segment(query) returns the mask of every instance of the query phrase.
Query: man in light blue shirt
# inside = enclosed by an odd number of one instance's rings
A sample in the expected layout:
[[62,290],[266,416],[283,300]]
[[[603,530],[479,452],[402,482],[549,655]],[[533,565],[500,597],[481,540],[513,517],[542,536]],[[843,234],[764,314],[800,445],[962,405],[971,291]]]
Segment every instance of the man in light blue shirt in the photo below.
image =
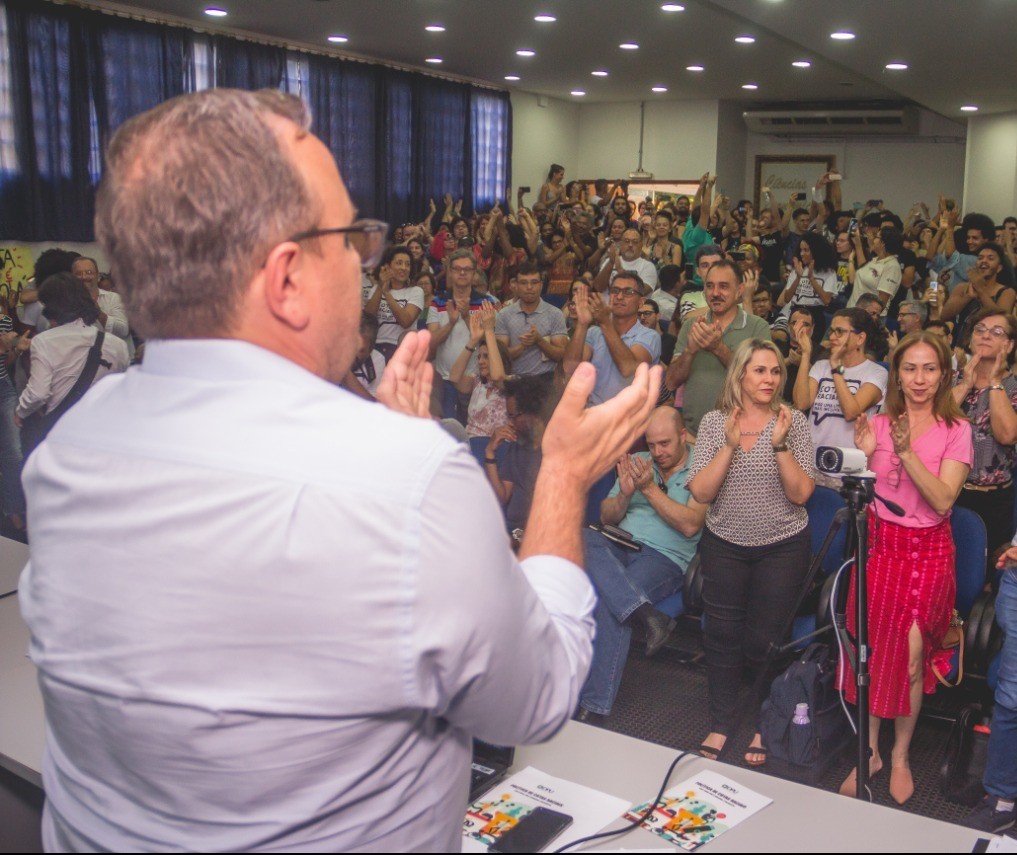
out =
[[[44,847],[48,851],[200,850],[205,851],[459,851],[473,736],[504,745],[549,739],[572,715],[590,662],[594,596],[583,569],[580,524],[592,475],[608,466],[642,430],[659,386],[659,369],[637,371],[629,388],[604,407],[585,407],[595,379],[590,365],[579,366],[547,430],[519,561],[509,549],[497,503],[472,456],[428,417],[431,382],[428,332],[409,332],[383,372],[376,405],[339,388],[359,346],[360,270],[379,260],[388,225],[358,218],[331,154],[312,134],[303,102],[280,92],[215,89],[173,99],[124,123],[110,141],[95,226],[136,330],[149,341],[144,365],[97,383],[28,459],[23,476],[33,543],[18,590],[46,712]],[[452,516],[469,534],[469,549],[447,529]]]
[[680,589],[684,572],[696,551],[707,507],[695,501],[685,487],[691,451],[681,416],[672,406],[662,406],[655,410],[647,427],[646,437],[649,453],[627,456],[617,464],[617,482],[601,506],[601,523],[623,528],[641,548],[638,552],[588,528],[584,533],[586,568],[599,596],[594,616],[597,627],[591,671],[580,698],[580,719],[592,723],[611,712],[628,653],[632,624],[643,626],[647,640],[646,655],[654,655],[675,626],[674,621],[653,606]]
[[618,272],[608,291],[610,303],[605,303],[599,294],[593,293],[585,286],[577,286],[573,298],[576,304],[577,316],[574,334],[566,348],[563,363],[568,377],[582,361],[591,361],[597,370],[597,383],[590,400],[593,405],[609,400],[629,385],[639,363],[656,364],[660,356],[661,339],[659,333],[638,323],[638,308],[644,301],[645,287],[638,275],[629,271]]

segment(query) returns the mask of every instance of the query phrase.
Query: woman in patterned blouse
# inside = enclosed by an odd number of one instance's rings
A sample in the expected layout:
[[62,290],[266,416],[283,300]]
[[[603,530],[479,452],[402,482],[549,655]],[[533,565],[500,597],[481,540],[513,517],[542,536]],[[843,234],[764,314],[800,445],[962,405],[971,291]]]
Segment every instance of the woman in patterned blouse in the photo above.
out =
[[[805,415],[780,403],[787,372],[782,358],[773,342],[754,339],[741,343],[731,358],[719,406],[701,419],[687,487],[698,502],[710,505],[700,546],[703,567],[704,641],[707,665],[711,730],[699,751],[710,760],[719,756],[737,723],[739,692],[746,664],[757,673],[763,667],[770,643],[780,641],[778,636],[799,593],[808,568],[810,553],[809,519],[804,505],[814,490],[812,441]],[[766,753],[757,731],[744,759],[751,765],[763,765]],[[753,698],[756,710],[763,697]]]
[[[989,556],[1001,545],[1009,542],[1013,533],[1014,488],[1012,479],[1017,439],[1017,379],[1010,372],[1017,334],[1017,322],[1010,314],[1003,314],[992,308],[985,308],[972,318],[973,326],[969,350],[971,355],[963,371],[956,374],[953,396],[967,418],[972,422],[974,443],[974,461],[956,505],[976,511],[986,524]],[[987,571],[994,574],[991,558]]]

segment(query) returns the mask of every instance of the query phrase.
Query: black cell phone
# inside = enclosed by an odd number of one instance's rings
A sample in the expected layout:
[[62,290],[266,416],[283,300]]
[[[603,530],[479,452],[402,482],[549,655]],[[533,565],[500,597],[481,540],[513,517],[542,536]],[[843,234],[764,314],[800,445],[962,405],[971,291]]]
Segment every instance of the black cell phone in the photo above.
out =
[[695,266],[692,262],[685,265],[685,272],[686,280],[690,281],[694,278],[695,274]]
[[728,253],[732,261],[741,261],[745,260],[746,256],[746,252],[736,251],[732,251]]
[[522,193],[527,194],[531,192],[531,187],[529,186],[522,186],[518,188],[518,192]]
[[806,200],[806,195],[804,192],[800,192],[795,194],[796,201],[802,202]]
[[513,853],[534,853],[540,851],[572,824],[573,818],[568,815],[542,807],[537,807],[512,828],[490,845],[488,852]]

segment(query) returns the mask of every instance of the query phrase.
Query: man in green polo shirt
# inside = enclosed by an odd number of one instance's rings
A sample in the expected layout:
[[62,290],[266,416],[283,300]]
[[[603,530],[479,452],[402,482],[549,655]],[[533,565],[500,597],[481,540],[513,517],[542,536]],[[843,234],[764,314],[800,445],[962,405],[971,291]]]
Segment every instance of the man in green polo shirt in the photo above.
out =
[[703,415],[715,408],[733,352],[742,341],[753,338],[770,340],[770,330],[764,319],[746,313],[742,307],[744,289],[742,272],[735,262],[724,259],[712,265],[706,273],[704,291],[708,309],[705,314],[690,318],[683,324],[676,343],[675,354],[666,374],[666,385],[673,391],[684,383],[683,413],[688,430],[694,434]]

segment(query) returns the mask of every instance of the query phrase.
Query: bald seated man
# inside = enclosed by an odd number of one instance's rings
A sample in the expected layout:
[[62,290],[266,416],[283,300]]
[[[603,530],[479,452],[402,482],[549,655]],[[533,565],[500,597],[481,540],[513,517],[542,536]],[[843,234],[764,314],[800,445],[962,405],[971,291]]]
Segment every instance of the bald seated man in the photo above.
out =
[[[149,342],[143,365],[102,381],[61,420],[24,469],[32,532],[30,562],[18,589],[46,711],[44,846],[49,851],[459,851],[474,737],[506,745],[549,739],[574,711],[591,657],[593,592],[582,569],[580,526],[588,488],[644,429],[660,382],[659,371],[641,367],[630,386],[604,406],[586,408],[596,375],[590,364],[577,369],[544,436],[542,464],[518,561],[509,548],[495,497],[471,454],[427,417],[432,376],[428,333],[409,333],[386,366],[374,404],[340,388],[360,344],[361,269],[378,263],[388,226],[358,217],[329,149],[312,134],[305,104],[281,92],[216,89],[171,100],[124,123],[110,141],[95,228],[135,329]],[[471,533],[468,544],[447,535],[450,516]]]
[[653,606],[682,588],[683,573],[694,556],[708,507],[695,501],[685,486],[692,450],[681,414],[672,405],[655,408],[645,432],[649,452],[622,456],[616,465],[617,481],[601,507],[601,523],[627,531],[638,550],[617,542],[622,539],[589,529],[583,531],[587,571],[598,593],[598,602],[594,614],[597,629],[591,671],[580,698],[579,720],[597,724],[610,714],[628,654],[632,625],[641,625],[647,638],[646,656],[653,656],[674,629],[676,622]]

